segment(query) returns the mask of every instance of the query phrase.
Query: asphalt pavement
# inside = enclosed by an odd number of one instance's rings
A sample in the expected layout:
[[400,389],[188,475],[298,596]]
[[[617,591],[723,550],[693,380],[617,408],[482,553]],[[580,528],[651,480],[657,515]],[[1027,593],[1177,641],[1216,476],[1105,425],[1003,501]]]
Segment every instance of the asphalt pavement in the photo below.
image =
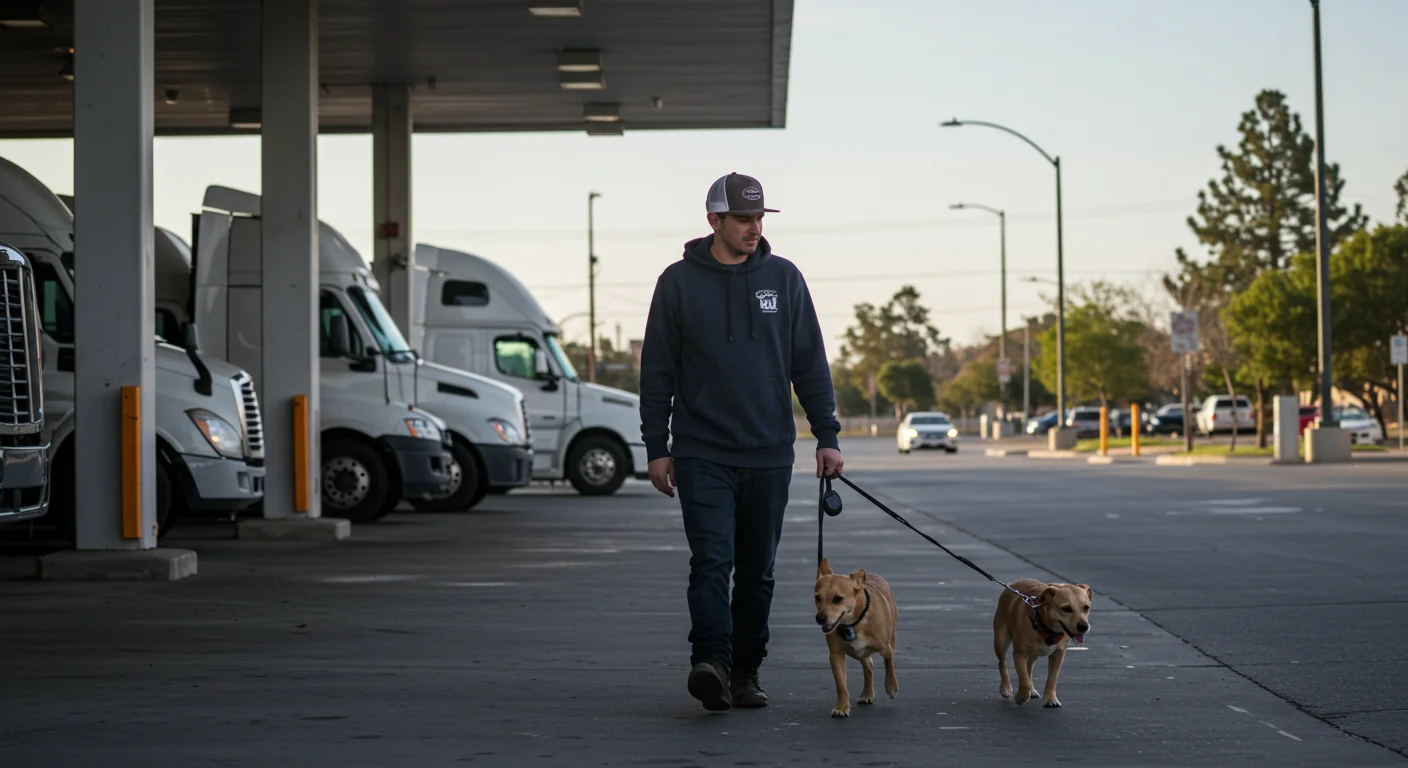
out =
[[[686,547],[676,504],[635,481],[614,497],[587,500],[560,488],[514,493],[465,515],[396,514],[335,544],[235,541],[228,525],[182,525],[167,543],[200,551],[200,576],[173,584],[57,584],[32,581],[33,557],[50,547],[6,538],[0,549],[5,651],[0,658],[0,765],[282,765],[308,761],[337,765],[887,765],[1077,763],[1084,766],[1405,765],[1408,717],[1394,694],[1408,684],[1408,661],[1394,653],[1406,633],[1404,501],[1408,464],[1383,463],[1330,467],[1154,467],[984,457],[970,440],[959,454],[895,454],[891,440],[845,440],[849,477],[888,500],[913,523],[1001,578],[1081,581],[1097,595],[1085,648],[1070,653],[1060,679],[1061,710],[1016,705],[999,697],[990,619],[1000,590],[843,489],[846,512],[827,521],[827,554],[839,571],[863,567],[890,580],[900,612],[896,663],[901,692],[837,721],[825,643],[813,619],[817,484],[807,460],[799,464],[778,564],[770,653],[761,678],[773,702],[767,709],[707,713],[687,693]],[[859,665],[849,663],[852,697],[860,688]]]

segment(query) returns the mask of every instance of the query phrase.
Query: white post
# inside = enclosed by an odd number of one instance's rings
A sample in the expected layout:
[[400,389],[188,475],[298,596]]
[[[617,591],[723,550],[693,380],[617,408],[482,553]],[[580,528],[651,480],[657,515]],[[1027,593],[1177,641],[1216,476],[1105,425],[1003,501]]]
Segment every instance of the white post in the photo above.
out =
[[1405,397],[1404,386],[1404,364],[1398,365],[1398,387],[1397,396],[1398,404],[1398,415],[1399,445],[1400,451],[1404,450],[1404,401]]
[[375,230],[373,271],[382,289],[382,296],[389,312],[405,337],[414,343],[415,298],[414,293],[414,251],[412,235],[411,184],[411,149],[413,122],[410,87],[406,85],[378,85],[373,87],[373,195]]
[[[154,241],[152,205],[154,0],[78,0],[75,6],[74,154],[75,232],[75,393],[76,547],[85,550],[145,550],[157,547],[155,422]],[[137,472],[126,480],[129,488],[139,484],[138,508],[124,500],[123,441],[123,387],[140,387],[133,404],[139,409]]]
[[1273,402],[1273,421],[1274,461],[1278,463],[1302,463],[1299,451],[1299,399],[1293,395],[1278,395]]
[[[257,381],[266,422],[265,437],[266,471],[264,510],[265,518],[319,517],[319,354],[316,181],[318,58],[318,0],[264,0],[262,4],[262,230],[262,381]],[[300,456],[295,439],[296,402],[302,402],[306,429],[301,442],[306,448]],[[301,476],[306,484],[301,489],[295,481]]]

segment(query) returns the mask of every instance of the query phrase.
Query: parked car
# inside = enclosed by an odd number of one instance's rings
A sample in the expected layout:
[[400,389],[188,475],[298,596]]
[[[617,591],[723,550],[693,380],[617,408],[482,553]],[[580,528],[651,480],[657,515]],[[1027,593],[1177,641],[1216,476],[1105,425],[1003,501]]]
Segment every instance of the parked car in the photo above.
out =
[[1350,434],[1351,444],[1376,444],[1384,439],[1383,431],[1377,420],[1359,406],[1344,406],[1335,408],[1336,418],[1339,426]]
[[1254,431],[1256,427],[1253,408],[1249,399],[1243,395],[1237,395],[1235,413],[1232,399],[1228,396],[1213,396],[1207,398],[1196,415],[1198,429],[1207,436],[1219,432],[1231,432],[1235,420],[1237,430],[1243,432]]
[[1033,418],[1028,420],[1025,430],[1028,435],[1040,435],[1045,434],[1051,429],[1055,427],[1059,423],[1058,413],[1053,410],[1039,417]]
[[1091,406],[1082,406],[1072,409],[1066,421],[1066,426],[1076,429],[1078,438],[1098,437],[1100,432],[1100,408]]
[[907,415],[901,422],[897,431],[897,447],[900,453],[907,454],[913,449],[940,448],[951,454],[958,451],[957,439],[958,431],[946,413],[938,412],[915,412]]
[[1181,403],[1170,403],[1161,407],[1150,417],[1147,431],[1151,434],[1157,435],[1162,434],[1182,434],[1184,427],[1184,412]]

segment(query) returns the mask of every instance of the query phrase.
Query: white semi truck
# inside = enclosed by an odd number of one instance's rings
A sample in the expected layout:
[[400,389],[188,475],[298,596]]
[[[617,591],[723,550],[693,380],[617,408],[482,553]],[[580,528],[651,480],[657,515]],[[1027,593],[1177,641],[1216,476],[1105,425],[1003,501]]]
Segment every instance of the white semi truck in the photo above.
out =
[[[259,502],[263,496],[263,436],[259,404],[251,375],[223,361],[202,356],[196,348],[182,349],[154,337],[156,373],[157,509],[159,535],[167,532],[182,514],[234,514]],[[26,254],[34,269],[41,335],[45,412],[44,440],[48,443],[52,477],[51,504],[45,519],[71,540],[75,526],[74,473],[74,262],[103,257],[99,248],[75,256],[72,208],[20,166],[0,157],[0,239]]]
[[489,376],[523,389],[533,435],[534,479],[549,481],[567,480],[583,495],[614,494],[628,477],[647,477],[647,456],[642,437],[637,394],[581,381],[561,344],[561,332],[523,284],[503,267],[479,256],[420,243],[415,250],[417,312],[414,341],[429,360]]
[[[460,511],[475,506],[491,487],[519,487],[531,483],[532,455],[523,394],[514,387],[420,359],[403,338],[381,302],[378,284],[360,255],[333,227],[319,221],[320,313],[322,320],[321,396],[325,503],[340,515],[374,497],[391,497],[398,472],[384,450],[374,450],[385,438],[367,420],[370,415],[408,402],[438,416],[447,427],[448,477],[429,493],[406,495],[416,508],[426,511]],[[211,348],[249,366],[258,366],[261,196],[221,186],[209,186],[195,232],[195,320],[211,340]],[[371,480],[356,487],[354,495],[337,495],[328,484],[353,460],[360,478]],[[188,294],[158,295],[158,309],[179,323],[183,312],[191,311]],[[334,322],[346,325],[346,342],[336,341]],[[175,290],[184,283],[175,279],[168,284]]]

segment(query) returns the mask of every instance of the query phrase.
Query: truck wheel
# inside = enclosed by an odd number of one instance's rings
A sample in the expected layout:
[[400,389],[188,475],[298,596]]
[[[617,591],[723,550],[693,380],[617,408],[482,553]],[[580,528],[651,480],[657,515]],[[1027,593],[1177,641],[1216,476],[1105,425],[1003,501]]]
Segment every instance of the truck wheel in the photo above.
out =
[[[75,459],[73,445],[70,440],[57,452],[51,474],[50,509],[42,519],[55,527],[62,539],[76,544],[76,514]],[[165,536],[175,525],[180,516],[182,504],[174,493],[175,488],[170,471],[160,457],[159,447],[156,477],[156,510],[158,525],[158,538]]]
[[576,490],[582,495],[610,495],[620,488],[626,478],[628,467],[628,460],[624,450],[615,440],[601,435],[594,435],[582,439],[575,444],[569,453],[566,467],[568,479]]
[[390,475],[381,456],[372,448],[358,441],[335,438],[324,442],[321,482],[324,506],[333,513],[329,516],[345,518],[355,523],[367,523],[380,519],[394,509],[400,498],[392,492]]
[[432,498],[413,500],[411,505],[417,510],[423,512],[455,512],[469,510],[482,500],[488,489],[479,466],[477,458],[471,448],[458,440],[454,440],[450,449],[452,463],[449,469],[451,478]]

